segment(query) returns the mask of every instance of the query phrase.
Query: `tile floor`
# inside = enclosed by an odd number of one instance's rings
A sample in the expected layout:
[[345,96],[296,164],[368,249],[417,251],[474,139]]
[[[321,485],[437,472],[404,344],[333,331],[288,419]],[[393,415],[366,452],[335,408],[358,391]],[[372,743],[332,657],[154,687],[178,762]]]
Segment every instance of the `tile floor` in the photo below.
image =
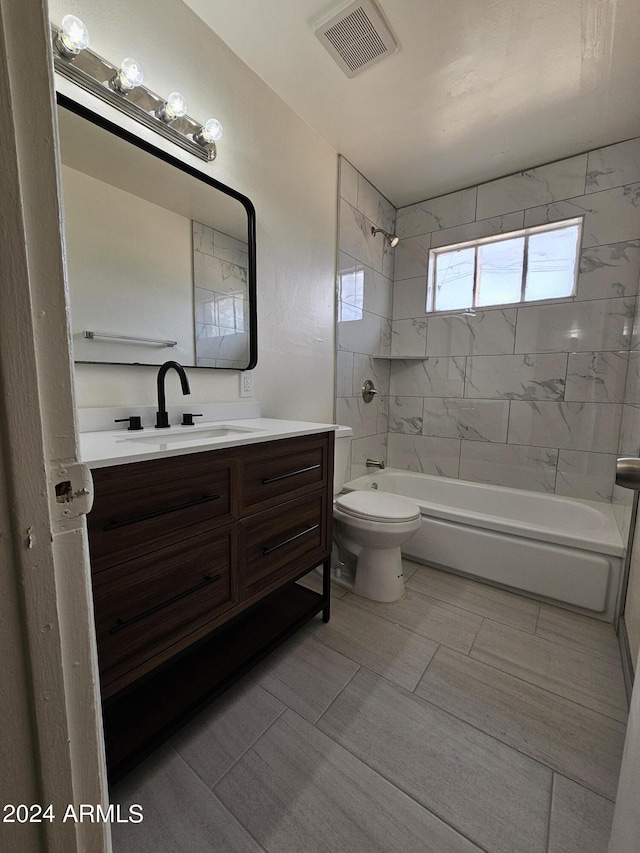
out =
[[501,590],[406,561],[407,597],[400,603],[378,605],[334,588],[331,623],[316,619],[113,789],[112,802],[143,805],[143,823],[113,825],[114,853],[207,853],[217,851],[400,853],[606,853],[625,729],[626,702],[617,643],[611,626]]

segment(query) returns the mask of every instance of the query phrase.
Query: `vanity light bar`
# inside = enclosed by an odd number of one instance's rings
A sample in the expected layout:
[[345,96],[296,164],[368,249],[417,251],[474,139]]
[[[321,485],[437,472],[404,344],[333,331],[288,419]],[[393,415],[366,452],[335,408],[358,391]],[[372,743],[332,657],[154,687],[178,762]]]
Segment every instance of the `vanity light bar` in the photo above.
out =
[[61,40],[62,27],[51,25],[51,32],[53,44],[54,68],[59,74],[123,113],[202,160],[209,161],[215,159],[217,153],[216,144],[206,129],[211,120],[202,124],[185,114],[178,114],[172,119],[167,112],[167,106],[171,98],[179,93],[172,93],[168,99],[162,98],[140,83],[128,88],[115,82],[122,79],[123,67],[127,63],[125,71],[129,72],[132,62],[142,74],[140,66],[128,57],[117,67],[108,62],[87,47],[80,48],[72,53],[70,49],[61,49],[61,45],[66,48],[66,42]]

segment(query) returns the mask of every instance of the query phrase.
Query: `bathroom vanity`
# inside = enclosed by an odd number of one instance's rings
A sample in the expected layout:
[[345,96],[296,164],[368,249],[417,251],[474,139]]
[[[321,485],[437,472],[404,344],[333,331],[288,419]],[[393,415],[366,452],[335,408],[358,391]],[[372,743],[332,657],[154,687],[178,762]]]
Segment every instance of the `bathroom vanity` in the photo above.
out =
[[[329,619],[329,565],[331,537],[334,434],[331,426],[259,419],[220,424],[135,435],[123,431],[83,435],[84,459],[92,469],[95,498],[88,522],[95,615],[109,777],[114,781],[299,627],[320,612]],[[323,592],[319,593],[295,582],[315,567],[324,564]]]

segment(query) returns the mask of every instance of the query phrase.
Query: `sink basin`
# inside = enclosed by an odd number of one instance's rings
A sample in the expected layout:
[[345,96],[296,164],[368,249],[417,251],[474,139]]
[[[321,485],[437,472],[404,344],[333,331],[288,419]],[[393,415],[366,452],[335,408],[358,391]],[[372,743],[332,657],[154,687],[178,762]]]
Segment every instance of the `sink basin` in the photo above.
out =
[[198,444],[210,439],[221,438],[238,435],[246,435],[262,431],[251,427],[243,427],[226,425],[222,424],[214,427],[197,429],[186,427],[177,432],[173,431],[155,430],[145,435],[118,437],[117,441],[123,441],[144,444],[160,445],[177,444]]

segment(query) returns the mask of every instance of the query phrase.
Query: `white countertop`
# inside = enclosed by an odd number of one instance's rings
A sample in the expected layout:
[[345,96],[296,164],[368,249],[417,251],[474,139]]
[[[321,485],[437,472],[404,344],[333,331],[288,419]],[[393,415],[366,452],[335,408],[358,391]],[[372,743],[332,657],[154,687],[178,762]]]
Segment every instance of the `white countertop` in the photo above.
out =
[[91,468],[97,468],[239,446],[324,432],[337,429],[336,424],[330,424],[262,418],[242,418],[244,419],[212,421],[191,426],[173,426],[167,429],[146,428],[140,431],[130,431],[125,428],[114,431],[105,430],[80,433],[80,444],[81,460]]

